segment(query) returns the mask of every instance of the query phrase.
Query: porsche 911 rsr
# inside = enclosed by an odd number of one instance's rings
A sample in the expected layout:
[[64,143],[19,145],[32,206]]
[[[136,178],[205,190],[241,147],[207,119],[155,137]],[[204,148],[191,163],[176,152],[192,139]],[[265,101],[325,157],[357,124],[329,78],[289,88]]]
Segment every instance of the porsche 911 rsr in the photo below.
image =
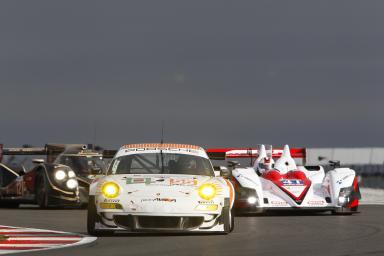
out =
[[322,166],[298,166],[292,157],[301,158],[305,158],[305,149],[291,149],[286,145],[283,150],[270,148],[268,152],[262,144],[258,149],[208,149],[207,152],[213,159],[220,159],[220,154],[224,153],[226,159],[237,158],[251,158],[255,159],[252,167],[241,168],[232,163],[231,180],[234,186],[236,195],[235,206],[236,210],[240,212],[259,212],[271,210],[297,210],[330,211],[334,213],[352,213],[357,211],[359,203],[361,197],[356,177],[355,171],[351,169],[336,167],[326,173]]
[[111,162],[107,175],[97,179],[90,186],[90,198],[88,206],[88,232],[92,235],[100,235],[113,232],[211,232],[230,233],[234,226],[232,211],[233,201],[233,188],[230,182],[221,177],[216,177],[211,163],[204,150],[196,146],[180,144],[132,144],[121,147]]

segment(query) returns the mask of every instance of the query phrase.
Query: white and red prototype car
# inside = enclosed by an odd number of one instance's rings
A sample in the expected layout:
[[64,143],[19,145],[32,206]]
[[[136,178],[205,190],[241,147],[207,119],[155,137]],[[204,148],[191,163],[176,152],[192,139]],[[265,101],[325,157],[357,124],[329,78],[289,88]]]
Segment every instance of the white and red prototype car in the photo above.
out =
[[293,158],[298,158],[305,159],[306,155],[305,149],[289,149],[288,144],[282,149],[272,149],[271,145],[267,151],[264,145],[260,145],[258,148],[242,149],[231,148],[227,149],[208,149],[207,152],[210,157],[217,160],[222,159],[224,153],[225,159],[240,158],[253,158],[251,167],[242,168],[238,167],[236,162],[232,162],[231,180],[235,189],[235,209],[241,212],[260,212],[268,210],[299,210],[330,211],[333,213],[352,213],[357,211],[361,197],[355,171],[349,168],[340,168],[336,166],[333,169],[326,172],[322,166],[311,166],[297,165]]
[[92,235],[100,235],[107,234],[117,231],[136,232],[215,232],[227,234],[233,230],[234,225],[233,216],[231,211],[234,203],[234,190],[232,184],[227,180],[221,177],[216,177],[213,167],[204,149],[197,146],[180,144],[162,144],[132,144],[121,147],[113,158],[106,176],[97,179],[91,184],[88,211],[88,233]]

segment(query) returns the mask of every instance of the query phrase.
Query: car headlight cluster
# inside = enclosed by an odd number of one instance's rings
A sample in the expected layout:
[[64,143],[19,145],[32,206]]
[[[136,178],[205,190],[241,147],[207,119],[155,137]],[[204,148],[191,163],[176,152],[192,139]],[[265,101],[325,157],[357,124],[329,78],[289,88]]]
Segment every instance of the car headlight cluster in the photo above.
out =
[[350,200],[350,195],[351,195],[353,191],[353,187],[352,186],[350,187],[341,188],[339,193],[338,202],[339,205],[344,206],[348,204]]
[[68,177],[71,178],[75,177],[76,175],[74,171],[70,170],[69,172],[68,170]]
[[59,170],[61,169],[57,170],[56,170],[54,174],[56,180],[60,181],[64,180],[67,176],[67,173],[63,170]]
[[118,196],[119,194],[120,189],[118,185],[114,182],[107,182],[103,184],[101,188],[101,191],[104,196],[104,197],[109,198],[114,198]]
[[70,179],[66,182],[66,186],[70,189],[73,189],[77,187],[78,185],[78,183],[76,179]]
[[201,198],[205,200],[210,200],[214,198],[216,196],[217,192],[216,186],[212,184],[202,184],[198,189],[198,193]]
[[68,189],[75,189],[78,185],[78,183],[76,179],[75,180],[76,175],[74,171],[72,170],[67,171],[62,169],[58,169],[53,173],[55,180],[61,183],[64,183]]

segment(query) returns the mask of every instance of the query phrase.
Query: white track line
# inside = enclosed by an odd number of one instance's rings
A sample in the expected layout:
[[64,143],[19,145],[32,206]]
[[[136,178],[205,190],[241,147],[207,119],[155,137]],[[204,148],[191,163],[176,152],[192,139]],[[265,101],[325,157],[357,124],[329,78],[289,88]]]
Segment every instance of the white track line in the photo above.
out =
[[[47,230],[31,228],[21,228],[10,226],[0,226],[0,234],[5,236],[8,238],[6,240],[0,241],[0,254],[6,254],[36,251],[50,250],[54,249],[70,247],[83,245],[88,244],[93,242],[98,238],[94,237],[84,236],[84,235],[51,230]],[[44,236],[40,235],[44,233]]]

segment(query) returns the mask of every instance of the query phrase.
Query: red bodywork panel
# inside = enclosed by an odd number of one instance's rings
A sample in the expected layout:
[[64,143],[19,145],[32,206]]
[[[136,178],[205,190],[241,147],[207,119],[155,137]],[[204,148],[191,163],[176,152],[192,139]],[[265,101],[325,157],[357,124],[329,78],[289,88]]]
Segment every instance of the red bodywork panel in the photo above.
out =
[[[211,148],[206,150],[207,153],[210,158],[219,160],[223,160],[226,158],[254,158],[258,157],[258,149],[256,148]],[[300,158],[305,159],[306,157],[306,149],[304,148],[292,148],[291,147],[290,152],[292,158]],[[272,156],[273,158],[277,158],[281,156],[283,151],[283,149],[281,148],[277,148],[272,150]],[[231,154],[230,150],[231,151],[238,151],[238,153]],[[245,152],[240,152],[243,151]]]
[[[270,170],[263,173],[262,176],[263,178],[271,181],[283,191],[291,197],[296,203],[300,204],[305,196],[311,185],[311,181],[306,177],[305,173],[299,170],[294,170],[289,172],[285,174],[281,174],[276,170]],[[288,189],[284,186],[292,187],[299,186],[304,188],[299,195],[295,195]]]

